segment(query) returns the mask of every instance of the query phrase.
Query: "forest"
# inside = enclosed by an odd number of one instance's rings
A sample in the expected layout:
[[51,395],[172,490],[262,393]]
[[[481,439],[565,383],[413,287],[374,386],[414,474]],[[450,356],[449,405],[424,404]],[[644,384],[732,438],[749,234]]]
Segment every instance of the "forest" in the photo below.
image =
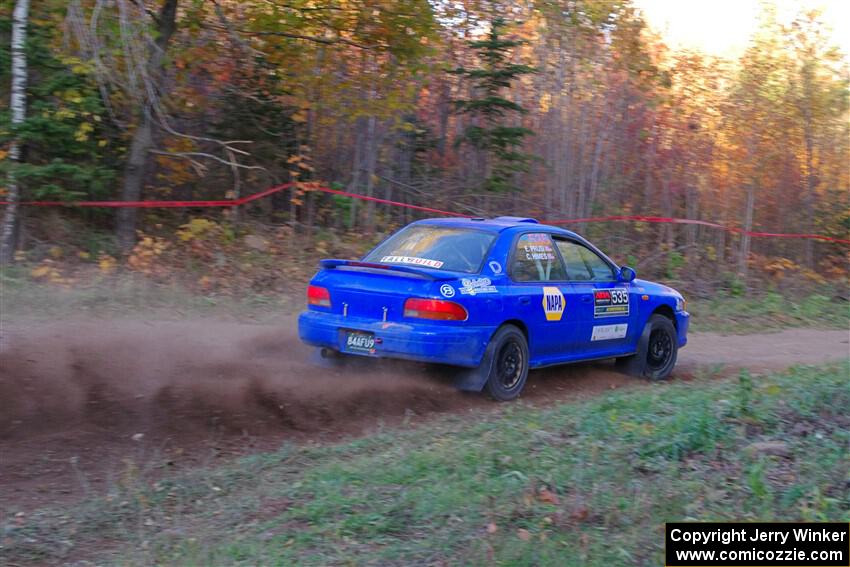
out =
[[[825,533],[850,519],[850,0],[0,0],[0,565],[383,565],[639,566],[671,564],[664,527],[673,522],[778,523]],[[464,256],[466,240],[473,253],[459,265],[384,240],[412,221],[438,216],[528,217],[577,232],[619,265],[619,270],[572,242],[573,236],[508,220],[437,231],[413,242]],[[655,11],[687,12],[684,33],[738,42],[727,52],[677,40]],[[789,540],[777,553],[823,550]],[[513,266],[526,241],[527,281]]]
[[[850,238],[850,73],[847,56],[830,41],[829,24],[818,11],[803,11],[786,23],[765,3],[757,30],[738,59],[727,59],[668,47],[629,0],[532,0],[505,2],[482,0],[42,0],[4,0],[0,13],[0,189],[3,201],[2,254],[4,262],[29,262],[34,277],[61,279],[56,264],[70,259],[108,271],[120,266],[155,274],[151,259],[190,245],[207,255],[255,232],[273,236],[270,247],[291,247],[303,235],[368,242],[424,214],[398,206],[325,193],[323,188],[475,216],[530,216],[549,221],[624,215],[673,217],[721,224],[732,229]],[[562,224],[595,240],[615,258],[648,271],[703,282],[709,288],[773,280],[822,282],[847,279],[847,244],[803,238],[760,238],[698,224],[629,222],[567,223]],[[292,188],[238,208],[74,208],[78,201],[233,200],[288,182]],[[27,201],[65,202],[65,207],[31,207]]]

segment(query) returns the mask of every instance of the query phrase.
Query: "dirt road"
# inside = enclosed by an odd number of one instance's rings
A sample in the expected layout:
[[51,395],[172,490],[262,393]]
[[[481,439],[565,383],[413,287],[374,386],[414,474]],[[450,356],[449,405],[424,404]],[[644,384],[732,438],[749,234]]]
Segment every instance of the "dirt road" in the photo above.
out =
[[[3,323],[0,349],[0,512],[27,509],[49,502],[71,501],[110,486],[129,466],[141,467],[142,473],[160,477],[175,469],[211,463],[247,452],[274,449],[288,441],[332,440],[361,433],[383,424],[417,422],[437,413],[500,408],[482,396],[456,392],[441,372],[418,365],[383,362],[343,371],[316,365],[312,350],[300,344],[289,321],[274,327],[223,322],[67,321],[50,324]],[[845,330],[796,329],[777,333],[735,336],[696,333],[682,352],[672,380],[709,379],[746,367],[755,370],[781,369],[796,363],[813,364],[850,357],[850,333]],[[523,403],[540,404],[592,395],[613,388],[646,386],[645,382],[617,374],[609,362],[547,369],[531,373]]]

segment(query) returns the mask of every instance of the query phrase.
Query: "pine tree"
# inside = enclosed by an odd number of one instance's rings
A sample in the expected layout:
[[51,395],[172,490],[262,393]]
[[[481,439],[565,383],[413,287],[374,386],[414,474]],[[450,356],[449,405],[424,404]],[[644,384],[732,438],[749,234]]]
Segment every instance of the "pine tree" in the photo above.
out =
[[495,192],[519,191],[514,182],[515,175],[520,172],[527,172],[533,156],[521,151],[524,138],[535,133],[528,128],[508,125],[511,114],[524,114],[528,111],[520,105],[504,97],[503,91],[510,88],[513,81],[523,75],[534,73],[535,69],[527,65],[509,63],[511,49],[526,43],[522,41],[504,39],[505,19],[498,17],[493,20],[487,39],[469,41],[469,46],[478,52],[482,67],[471,69],[460,67],[451,72],[471,81],[473,85],[473,97],[468,100],[457,100],[453,102],[458,112],[479,118],[479,125],[468,126],[458,143],[466,142],[483,154],[486,163],[482,188]]

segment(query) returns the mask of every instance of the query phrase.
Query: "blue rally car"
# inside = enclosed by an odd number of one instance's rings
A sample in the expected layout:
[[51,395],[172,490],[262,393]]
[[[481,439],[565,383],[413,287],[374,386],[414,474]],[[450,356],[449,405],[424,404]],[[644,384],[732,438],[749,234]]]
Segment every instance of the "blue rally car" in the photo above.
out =
[[667,286],[637,279],[633,268],[619,266],[581,236],[560,228],[540,224],[532,218],[501,217],[493,219],[431,219],[412,223],[383,241],[360,261],[324,259],[307,289],[308,309],[299,316],[299,335],[304,342],[321,348],[323,356],[352,355],[404,359],[465,367],[458,384],[463,390],[485,390],[497,400],[512,400],[522,392],[530,368],[613,357],[626,372],[655,379],[667,378],[676,363],[678,349],[686,344],[689,318],[682,295]]

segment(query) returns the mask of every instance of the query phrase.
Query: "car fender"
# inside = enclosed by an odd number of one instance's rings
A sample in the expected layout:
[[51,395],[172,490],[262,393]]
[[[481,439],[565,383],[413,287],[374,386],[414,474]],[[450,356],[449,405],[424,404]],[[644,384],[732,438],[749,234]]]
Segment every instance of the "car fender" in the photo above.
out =
[[642,329],[647,324],[650,318],[660,307],[665,306],[669,308],[675,316],[676,310],[676,299],[679,295],[677,291],[663,284],[637,279],[634,283],[636,293],[648,296],[648,302],[641,302],[638,323]]

